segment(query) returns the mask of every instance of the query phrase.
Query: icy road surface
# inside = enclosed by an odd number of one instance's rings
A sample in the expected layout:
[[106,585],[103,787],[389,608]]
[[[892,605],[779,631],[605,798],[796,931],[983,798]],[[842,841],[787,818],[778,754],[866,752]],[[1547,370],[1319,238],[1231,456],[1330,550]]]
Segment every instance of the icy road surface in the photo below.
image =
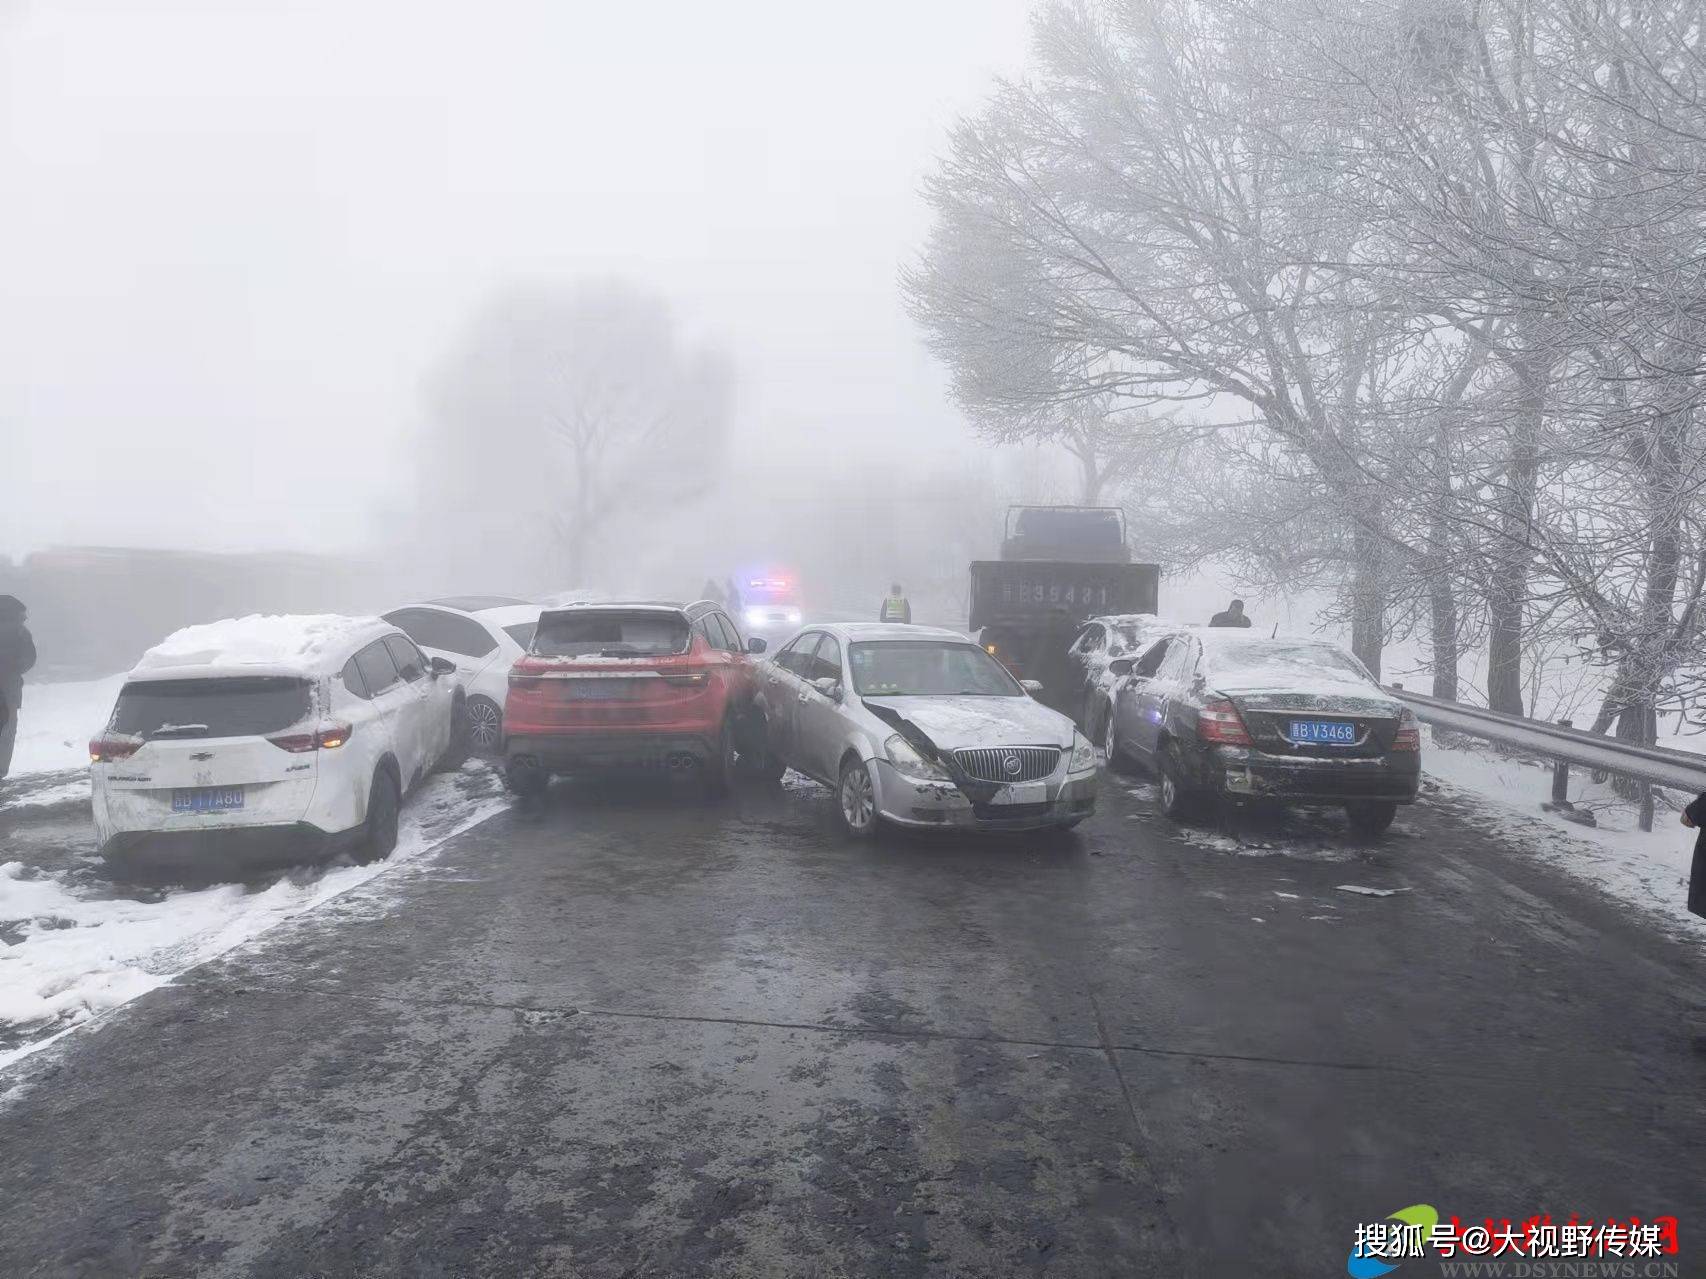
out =
[[1339,815],[1254,818],[1227,831],[1172,826],[1139,778],[1111,777],[1102,809],[1070,837],[841,839],[821,786],[742,787],[711,805],[683,785],[558,783],[541,804],[511,806],[423,858],[308,910],[0,1073],[0,1274],[191,1274],[217,1279],[524,1275],[606,1279],[816,1275],[849,1278],[1341,1275],[1358,1225],[1421,1199],[1467,1221],[1549,1213],[1679,1215],[1685,1224],[1680,1274],[1706,1273],[1685,1222],[1706,1196],[1706,1060],[1690,1049],[1691,1011],[1706,1005],[1697,928],[1688,942],[1525,852],[1477,801],[1444,793],[1401,815],[1387,839],[1357,847]]

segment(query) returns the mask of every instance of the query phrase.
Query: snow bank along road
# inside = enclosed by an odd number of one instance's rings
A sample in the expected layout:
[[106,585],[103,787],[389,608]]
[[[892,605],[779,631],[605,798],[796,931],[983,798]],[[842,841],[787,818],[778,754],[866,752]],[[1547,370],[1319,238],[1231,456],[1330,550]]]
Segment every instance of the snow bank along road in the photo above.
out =
[[489,767],[472,761],[453,774],[433,776],[405,799],[397,847],[385,862],[357,867],[346,858],[252,883],[149,887],[115,883],[100,860],[91,824],[86,770],[39,774],[0,785],[0,1069],[54,1040],[57,1036],[172,979],[175,975],[416,857],[442,840],[506,806],[500,781]]
[[1683,1275],[1706,1270],[1706,1059],[1689,1048],[1706,994],[1699,946],[1486,834],[1477,811],[1448,798],[1404,815],[1373,851],[1344,847],[1336,819],[1293,819],[1234,838],[1173,831],[1142,787],[1116,782],[1077,839],[839,841],[815,786],[744,792],[717,808],[646,786],[560,787],[535,811],[507,809],[402,870],[356,886],[10,1068],[0,1091],[0,1275],[1289,1275],[1342,1273],[1357,1227],[1418,1201],[1463,1218],[1679,1216]]

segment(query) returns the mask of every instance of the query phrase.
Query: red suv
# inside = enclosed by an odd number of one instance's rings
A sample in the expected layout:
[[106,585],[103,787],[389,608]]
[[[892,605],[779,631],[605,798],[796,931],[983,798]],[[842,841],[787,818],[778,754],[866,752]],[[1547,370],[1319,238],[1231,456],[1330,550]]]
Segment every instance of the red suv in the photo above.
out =
[[751,655],[765,651],[763,639],[745,640],[719,604],[705,601],[685,606],[655,603],[581,604],[543,611],[527,652],[511,668],[504,714],[506,781],[517,794],[537,794],[553,775],[602,767],[655,766],[697,771],[709,793],[726,790],[743,735],[748,731],[755,681]]

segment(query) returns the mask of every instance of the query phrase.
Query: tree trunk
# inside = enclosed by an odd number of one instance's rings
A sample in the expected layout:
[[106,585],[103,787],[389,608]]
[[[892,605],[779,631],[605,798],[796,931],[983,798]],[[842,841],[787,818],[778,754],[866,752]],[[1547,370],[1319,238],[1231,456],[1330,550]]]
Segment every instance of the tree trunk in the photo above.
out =
[[1079,456],[1082,475],[1081,492],[1081,505],[1094,506],[1099,504],[1103,479],[1102,471],[1094,451],[1087,450]]
[[1430,643],[1432,663],[1432,696],[1443,700],[1457,701],[1459,679],[1459,616],[1451,569],[1450,504],[1452,495],[1450,461],[1445,430],[1442,424],[1435,432],[1433,477],[1434,491],[1431,503],[1426,559],[1429,579]]
[[1384,577],[1384,545],[1379,537],[1359,525],[1354,532],[1351,592],[1351,650],[1376,677],[1380,678],[1384,633],[1385,582]]
[[1513,364],[1522,388],[1512,435],[1503,489],[1497,507],[1497,536],[1488,583],[1489,642],[1488,699],[1490,709],[1514,715],[1525,714],[1522,671],[1522,647],[1532,551],[1532,518],[1539,467],[1539,438],[1545,407],[1545,372],[1523,364]]
[[[1681,522],[1683,513],[1681,428],[1686,419],[1673,413],[1657,420],[1643,457],[1647,466],[1647,492],[1653,536],[1648,546],[1642,603],[1637,634],[1631,637],[1614,687],[1624,692],[1616,710],[1618,739],[1651,746],[1656,740],[1656,702],[1669,670],[1668,643],[1675,623],[1674,607],[1681,562]],[[1632,799],[1641,797],[1642,785],[1636,780],[1620,776],[1613,783],[1618,794]]]

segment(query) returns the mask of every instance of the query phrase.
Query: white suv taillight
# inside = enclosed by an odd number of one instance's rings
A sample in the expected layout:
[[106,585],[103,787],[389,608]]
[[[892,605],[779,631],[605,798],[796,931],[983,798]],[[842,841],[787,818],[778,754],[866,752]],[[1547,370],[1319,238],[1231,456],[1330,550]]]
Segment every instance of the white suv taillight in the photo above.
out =
[[1401,714],[1398,728],[1393,740],[1391,750],[1396,751],[1420,751],[1419,722],[1411,709],[1405,707]]
[[138,738],[123,736],[94,738],[89,744],[90,763],[101,763],[112,762],[128,758],[136,752],[143,743]]
[[305,753],[321,749],[336,749],[348,742],[353,730],[351,725],[342,723],[322,725],[316,732],[270,736],[267,740],[274,745],[290,753]]

